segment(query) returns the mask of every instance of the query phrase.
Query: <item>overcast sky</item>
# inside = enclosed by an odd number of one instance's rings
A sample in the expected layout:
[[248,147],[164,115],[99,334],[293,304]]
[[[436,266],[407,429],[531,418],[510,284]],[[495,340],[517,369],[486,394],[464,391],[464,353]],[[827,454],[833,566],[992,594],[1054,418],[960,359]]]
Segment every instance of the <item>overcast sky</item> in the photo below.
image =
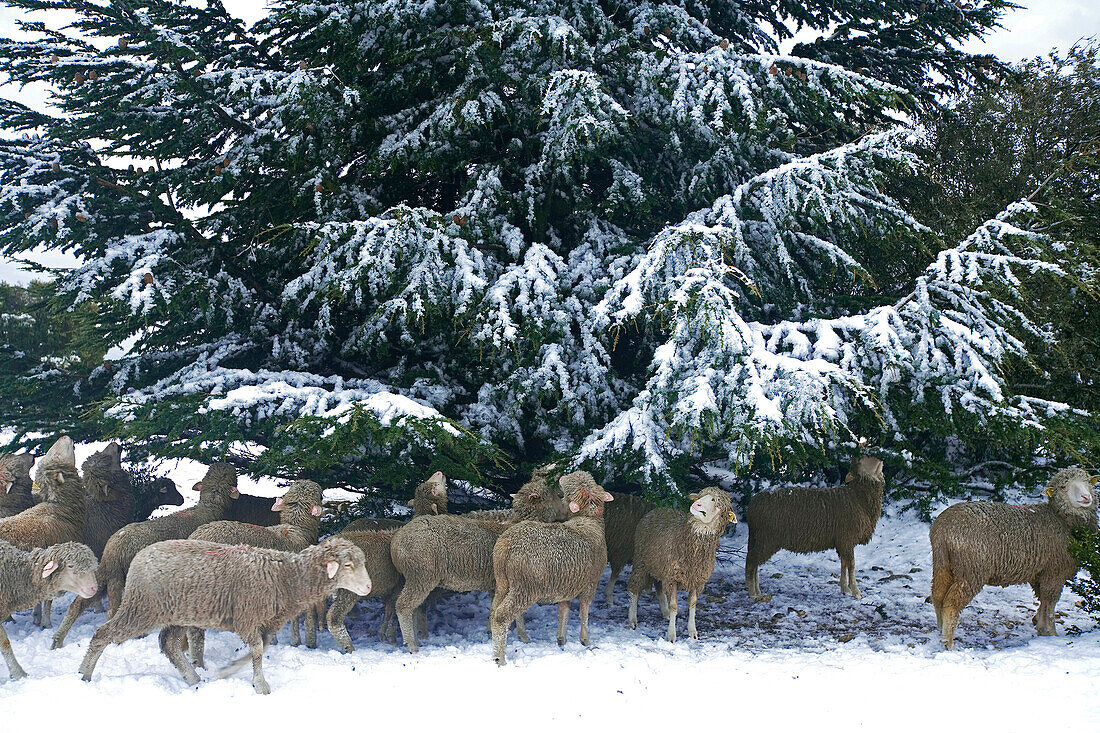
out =
[[[1003,28],[991,34],[983,41],[971,41],[964,48],[972,53],[991,53],[1006,61],[1016,61],[1045,54],[1054,47],[1067,48],[1079,40],[1091,37],[1100,38],[1100,0],[1016,0],[1018,4],[1029,6],[1004,15]],[[224,0],[225,7],[248,23],[254,22],[264,14],[265,3],[260,0]],[[12,262],[0,257],[0,281],[25,282],[30,279],[29,273],[23,272]],[[26,101],[44,99],[44,89],[22,90],[8,86],[0,86],[0,95]],[[0,35],[10,37],[16,33],[15,20],[21,13],[4,6],[0,11]],[[72,259],[66,256],[43,253],[31,257],[52,266],[70,263]]]

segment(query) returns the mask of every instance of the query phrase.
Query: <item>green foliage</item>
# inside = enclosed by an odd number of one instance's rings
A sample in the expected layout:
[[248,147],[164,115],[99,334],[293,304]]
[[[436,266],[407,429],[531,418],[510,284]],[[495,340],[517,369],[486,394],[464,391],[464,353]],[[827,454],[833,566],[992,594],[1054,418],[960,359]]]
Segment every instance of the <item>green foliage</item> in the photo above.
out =
[[1086,527],[1078,527],[1073,529],[1070,551],[1088,574],[1087,578],[1076,577],[1067,582],[1068,587],[1083,598],[1082,608],[1100,624],[1100,532]]

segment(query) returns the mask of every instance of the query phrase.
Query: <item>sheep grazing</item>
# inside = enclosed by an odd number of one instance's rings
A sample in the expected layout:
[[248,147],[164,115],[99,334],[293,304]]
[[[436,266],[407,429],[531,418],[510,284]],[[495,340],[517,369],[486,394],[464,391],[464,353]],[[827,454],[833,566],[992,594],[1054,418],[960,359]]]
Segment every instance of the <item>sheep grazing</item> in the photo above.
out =
[[[194,507],[166,516],[127,525],[113,534],[108,541],[102,554],[97,579],[101,593],[106,593],[108,604],[108,616],[113,615],[121,599],[130,563],[139,551],[152,544],[165,540],[186,538],[201,525],[221,519],[230,503],[238,496],[236,485],[236,471],[231,465],[219,462],[211,465],[203,479],[193,487],[199,492],[199,501]],[[78,599],[72,603],[54,637],[53,649],[61,648],[69,630],[76,619],[92,602]]]
[[1047,503],[1030,506],[1014,506],[990,502],[964,502],[947,507],[932,523],[930,533],[933,560],[932,601],[935,608],[938,629],[946,649],[953,650],[959,614],[985,585],[1004,586],[1029,583],[1041,605],[1033,619],[1039,635],[1055,635],[1054,610],[1065,582],[1076,575],[1080,563],[1068,552],[1072,528],[1082,526],[1097,529],[1097,477],[1090,477],[1084,470],[1075,467],[1061,470],[1051,479],[1046,488]]
[[[97,561],[90,549],[83,545],[70,542],[24,551],[5,541],[0,541],[0,619],[7,618],[9,614],[29,607],[65,592],[73,592],[86,599],[96,594],[97,588],[95,577]],[[26,673],[16,659],[6,633],[0,623],[0,648],[8,667],[12,680],[26,677]]]
[[30,471],[36,459],[31,453],[0,455],[0,518],[10,517],[34,506],[35,500],[32,494],[32,482],[30,476]]
[[802,553],[807,553],[835,549],[841,561],[840,590],[858,599],[862,597],[856,581],[854,566],[854,547],[870,542],[880,515],[884,485],[883,462],[874,456],[860,455],[853,459],[843,486],[826,489],[796,487],[761,493],[752,497],[744,513],[749,535],[745,569],[746,587],[750,596],[760,602],[771,598],[761,593],[757,568],[781,549]]
[[[25,550],[68,542],[81,542],[86,511],[85,492],[76,464],[74,445],[70,437],[62,436],[53,445],[39,463],[35,473],[35,482],[40,491],[41,503],[12,516],[0,520],[0,537]],[[51,626],[51,599],[45,599],[36,610],[35,623],[46,628]]]
[[579,471],[562,477],[558,483],[569,498],[570,518],[563,523],[520,522],[509,527],[502,533],[493,550],[493,568],[496,584],[490,615],[490,627],[495,661],[504,666],[507,631],[513,619],[520,620],[526,609],[537,603],[556,603],[558,607],[558,645],[564,647],[566,625],[571,599],[579,598],[581,623],[580,642],[588,646],[588,612],[607,558],[603,521],[604,504],[614,499],[587,472]]
[[183,626],[234,631],[250,646],[250,654],[224,668],[218,676],[227,677],[250,658],[253,665],[253,686],[258,693],[269,694],[270,688],[262,674],[262,656],[270,637],[288,621],[342,587],[360,595],[370,594],[371,586],[362,551],[346,540],[332,538],[296,553],[240,545],[232,546],[195,540],[173,540],[156,543],[140,551],[131,564],[124,595],[116,613],[94,633],[79,670],[84,680],[89,682],[99,658],[109,643],[120,643],[160,628],[160,648],[191,686],[200,681],[193,667],[183,654],[180,638]]
[[[189,539],[233,545],[241,544],[296,553],[317,542],[322,510],[322,488],[314,481],[300,480],[293,483],[281,497],[275,499],[268,511],[279,511],[279,524],[272,526],[261,526],[225,520],[211,522],[203,525],[190,534]],[[192,629],[188,635],[188,644],[192,659],[197,666],[204,666],[204,635],[202,629]],[[316,616],[311,612],[306,617],[306,645],[316,649]],[[291,624],[293,646],[300,643],[298,623],[296,617]]]
[[[442,472],[437,471],[424,482],[417,486],[414,492],[414,497],[409,503],[414,516],[445,515],[448,511],[448,503],[446,479]],[[383,530],[396,530],[406,523],[396,519],[361,517],[352,521],[343,528],[341,532],[367,532]]]
[[628,584],[630,599],[628,622],[631,628],[637,628],[637,607],[639,594],[649,587],[652,579],[661,582],[662,607],[669,621],[667,636],[669,642],[676,641],[677,593],[680,589],[688,591],[688,636],[693,639],[698,638],[695,620],[697,598],[713,572],[719,540],[729,523],[737,521],[729,494],[716,487],[709,487],[689,497],[693,501],[689,512],[668,508],[658,508],[647,513],[637,526],[633,556],[633,568]]
[[[406,581],[396,600],[396,611],[404,642],[411,652],[418,652],[418,641],[412,617],[436,587],[456,591],[493,591],[495,587],[493,572],[493,549],[502,533],[509,524],[529,519],[538,522],[560,522],[568,516],[565,496],[559,487],[545,480],[544,475],[536,473],[513,497],[513,514],[510,522],[483,520],[451,515],[417,517],[395,532],[391,542],[391,556],[394,566]],[[517,614],[518,633],[522,639],[527,639],[522,616]]]
[[613,589],[618,577],[626,565],[632,563],[635,539],[635,531],[639,521],[648,513],[657,507],[653,503],[635,495],[611,492],[614,502],[607,507],[605,518],[605,535],[609,563],[611,567],[611,574],[605,589],[605,602],[609,607],[614,605]]
[[[372,581],[372,590],[365,598],[381,598],[383,603],[383,616],[378,633],[380,638],[396,644],[395,603],[402,580],[391,558],[391,542],[394,532],[390,531],[342,532],[336,536],[351,542],[363,551],[367,569]],[[327,615],[329,631],[342,650],[349,653],[355,650],[345,624],[346,615],[361,597],[347,589],[337,589]]]

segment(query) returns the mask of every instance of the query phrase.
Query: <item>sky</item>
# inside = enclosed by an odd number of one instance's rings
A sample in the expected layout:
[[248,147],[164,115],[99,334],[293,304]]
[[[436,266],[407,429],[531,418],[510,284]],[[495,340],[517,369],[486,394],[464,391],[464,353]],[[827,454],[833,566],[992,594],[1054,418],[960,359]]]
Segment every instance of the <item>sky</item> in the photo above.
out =
[[[1028,6],[1005,14],[1002,23],[1003,27],[982,40],[971,41],[963,47],[973,53],[993,54],[1005,61],[1017,61],[1045,54],[1053,48],[1068,48],[1081,39],[1092,37],[1100,38],[1100,0],[1017,0],[1018,4]],[[259,0],[223,0],[227,9],[250,24],[264,15],[265,3]],[[0,257],[0,281],[26,283],[33,275],[6,258]],[[0,95],[24,101],[45,99],[45,89],[22,90],[9,86],[0,86]],[[17,33],[15,22],[20,12],[3,6],[0,10],[0,35],[10,37]],[[27,258],[52,266],[68,266],[75,262],[71,256],[55,253],[33,253]]]

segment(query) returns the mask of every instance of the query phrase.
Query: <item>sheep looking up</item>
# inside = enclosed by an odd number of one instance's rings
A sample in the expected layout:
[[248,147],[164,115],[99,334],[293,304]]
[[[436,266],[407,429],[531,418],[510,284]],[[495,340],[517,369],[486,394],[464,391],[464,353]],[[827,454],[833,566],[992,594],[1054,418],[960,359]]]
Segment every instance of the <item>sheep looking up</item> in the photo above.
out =
[[137,500],[131,484],[130,476],[121,466],[121,449],[117,442],[112,442],[103,449],[89,456],[82,465],[82,470],[86,499],[86,513],[82,540],[99,558],[107,541],[114,532],[133,521]]
[[750,529],[745,567],[746,587],[751,598],[761,601],[771,598],[760,593],[758,568],[780,549],[803,553],[835,549],[841,562],[840,589],[856,598],[863,597],[856,582],[854,566],[854,547],[870,542],[880,515],[884,487],[883,464],[880,459],[867,455],[859,455],[853,458],[844,486],[825,489],[795,487],[760,493],[753,496],[746,509],[745,519]]
[[959,614],[985,585],[1004,586],[1029,583],[1041,605],[1033,620],[1039,635],[1055,635],[1054,610],[1064,584],[1078,572],[1079,564],[1069,551],[1072,528],[1081,526],[1097,529],[1097,477],[1090,477],[1084,470],[1075,467],[1061,470],[1047,483],[1047,503],[1024,507],[991,502],[964,502],[947,507],[932,523],[930,532],[933,560],[932,601],[936,611],[937,625],[946,650],[954,649],[954,637]]
[[[442,472],[437,471],[425,481],[418,485],[414,492],[414,498],[408,503],[413,510],[413,516],[444,515],[448,513],[447,479]],[[346,532],[369,532],[373,531],[397,529],[404,525],[404,521],[386,518],[360,517],[347,524],[341,531]]]

